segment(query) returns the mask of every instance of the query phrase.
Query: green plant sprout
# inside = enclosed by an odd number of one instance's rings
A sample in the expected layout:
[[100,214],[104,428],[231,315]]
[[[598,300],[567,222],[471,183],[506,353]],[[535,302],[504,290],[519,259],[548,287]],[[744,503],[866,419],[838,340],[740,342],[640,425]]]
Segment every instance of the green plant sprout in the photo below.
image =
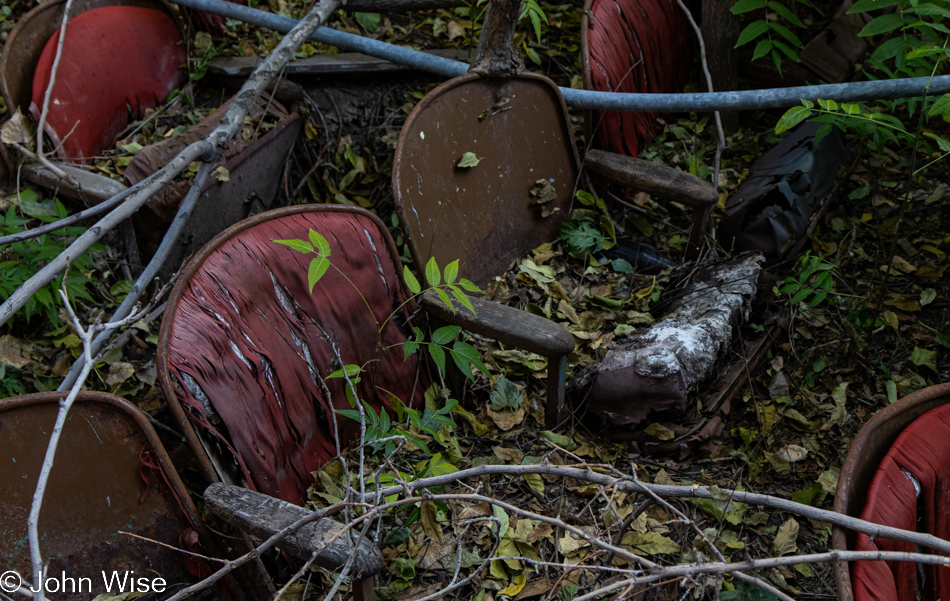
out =
[[[780,73],[783,56],[795,62],[801,62],[797,52],[803,47],[802,42],[790,28],[779,22],[779,18],[797,28],[805,28],[804,24],[794,12],[777,0],[739,0],[730,8],[734,16],[758,10],[765,10],[765,18],[756,20],[746,26],[739,35],[736,45],[737,48],[753,41],[758,40],[753,53],[753,61],[771,54],[773,62]],[[804,5],[809,6],[807,0],[797,0]]]
[[[437,394],[432,387],[426,394],[426,407],[421,412],[406,405],[388,391],[380,389],[390,395],[398,422],[408,424],[411,428],[398,427],[384,407],[377,413],[370,403],[355,397],[355,388],[347,385],[345,392],[352,409],[335,411],[340,415],[359,421],[366,419],[365,441],[375,451],[383,450],[388,456],[395,451],[395,440],[400,437],[416,445],[431,459],[429,467],[435,458],[426,443],[416,433],[427,434],[447,448],[457,451],[457,442],[451,434],[455,424],[450,415],[459,402],[446,396],[444,407],[431,409]],[[471,381],[475,381],[471,365],[486,375],[490,374],[473,345],[456,339],[461,330],[460,326],[445,326],[435,330],[428,341],[424,340],[424,332],[418,327],[412,326],[413,336],[399,344],[377,349],[381,353],[402,345],[405,361],[423,346],[442,375],[446,370],[446,355],[450,356],[458,369]],[[482,292],[474,283],[458,276],[459,261],[452,261],[442,271],[433,257],[429,259],[425,271],[425,278],[430,288],[424,289],[406,265],[403,270],[403,281],[411,294],[381,323],[373,316],[378,336],[393,317],[415,298],[431,289],[453,313],[457,310],[449,295],[475,316],[475,308],[463,291]],[[331,260],[331,249],[326,237],[310,228],[307,240],[294,239],[273,241],[305,254],[314,253],[318,255],[310,261],[307,272],[310,293],[331,267],[355,289],[372,315],[369,303],[356,286]],[[328,375],[327,379],[344,378],[353,383],[357,383],[365,366],[349,364]]]

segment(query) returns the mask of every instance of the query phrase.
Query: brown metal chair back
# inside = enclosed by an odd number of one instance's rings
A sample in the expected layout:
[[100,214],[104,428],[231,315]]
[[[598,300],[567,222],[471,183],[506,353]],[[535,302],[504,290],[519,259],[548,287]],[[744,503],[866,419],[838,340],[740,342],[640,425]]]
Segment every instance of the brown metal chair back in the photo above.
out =
[[[195,551],[207,554],[213,542],[207,537],[197,511],[146,415],[126,400],[107,393],[82,391],[67,417],[44,498],[39,526],[42,553],[50,562],[45,571],[58,587],[61,573],[73,578],[56,598],[68,601],[88,599],[105,591],[101,573],[134,571],[132,578],[161,576],[168,585],[192,583],[201,572],[210,573],[211,567],[161,544],[177,547],[198,536],[204,547]],[[27,518],[49,438],[64,392],[46,392],[19,396],[0,400],[0,461],[4,465],[0,493],[0,565],[15,570],[27,581],[32,580],[27,540]]]
[[[406,232],[414,265],[421,274],[429,257],[435,257],[440,266],[459,259],[461,273],[480,286],[506,271],[510,263],[542,243],[555,239],[562,221],[568,217],[579,171],[567,109],[556,85],[546,77],[529,73],[505,81],[467,73],[438,86],[417,105],[407,119],[398,141],[393,172],[393,186],[396,209]],[[542,205],[537,202],[543,189],[552,189],[555,197]],[[459,166],[467,152],[475,155],[478,164],[470,167]]]

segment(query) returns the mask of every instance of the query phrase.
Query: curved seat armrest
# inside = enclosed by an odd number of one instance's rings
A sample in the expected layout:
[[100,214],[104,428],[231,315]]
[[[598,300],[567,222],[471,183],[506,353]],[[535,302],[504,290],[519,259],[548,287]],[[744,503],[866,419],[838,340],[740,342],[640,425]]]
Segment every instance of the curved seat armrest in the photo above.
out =
[[432,289],[422,294],[422,305],[427,312],[450,324],[457,325],[468,331],[491,338],[510,346],[538,354],[548,358],[565,356],[574,351],[575,345],[573,337],[567,330],[549,319],[494,302],[468,297],[476,311],[475,316],[453,298],[454,312],[448,308]]
[[[313,512],[290,503],[248,489],[221,483],[213,483],[204,491],[204,501],[214,515],[258,538],[265,540]],[[317,553],[316,564],[330,570],[339,570],[346,564],[354,547],[342,524],[325,518],[304,525],[278,543],[280,548],[299,558],[310,559],[313,553]],[[364,540],[360,545],[351,570],[352,576],[357,579],[371,578],[383,569],[383,559],[381,553],[370,541]]]
[[614,183],[634,188],[648,193],[666,201],[675,201],[693,208],[691,229],[686,250],[686,258],[697,259],[705,230],[709,209],[719,201],[719,195],[717,189],[703,180],[691,174],[648,161],[623,155],[597,150],[590,150],[585,157],[585,167],[592,172],[605,178]]
[[716,204],[719,198],[718,191],[709,183],[689,173],[641,159],[598,150],[590,150],[585,157],[584,164],[587,169],[615,183],[635,188],[665,200],[674,201],[693,207],[709,207]]
[[433,290],[423,293],[421,302],[425,310],[445,322],[459,326],[474,333],[492,338],[513,347],[535,353],[548,358],[546,389],[547,399],[545,413],[545,424],[548,429],[554,429],[557,425],[564,408],[564,386],[567,355],[574,351],[575,345],[573,336],[564,328],[549,319],[497,303],[468,297],[476,311],[475,316],[453,298],[452,302],[456,311],[451,311]]

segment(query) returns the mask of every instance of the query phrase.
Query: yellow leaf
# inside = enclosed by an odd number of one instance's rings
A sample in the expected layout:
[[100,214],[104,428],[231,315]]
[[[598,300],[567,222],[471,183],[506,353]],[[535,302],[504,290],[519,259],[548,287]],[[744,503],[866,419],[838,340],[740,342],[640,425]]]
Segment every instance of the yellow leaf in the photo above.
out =
[[790,517],[787,521],[780,526],[773,543],[773,549],[777,557],[790,554],[797,552],[797,539],[800,527],[798,523],[795,519]]
[[895,307],[903,311],[913,312],[914,311],[920,311],[921,309],[920,303],[915,299],[901,294],[897,294],[890,297],[884,304]]
[[420,510],[423,529],[427,537],[434,541],[443,542],[443,535],[441,526],[438,522],[437,517],[437,509],[434,503],[430,501],[423,501]]
[[643,533],[635,532],[629,532],[622,538],[622,544],[631,547],[636,553],[645,555],[668,554],[675,554],[680,552],[680,545],[671,539],[654,532],[647,532]]
[[671,440],[675,435],[673,431],[658,423],[653,423],[645,429],[644,432],[661,440]]
[[526,579],[523,574],[517,574],[514,578],[511,584],[499,592],[499,595],[503,596],[512,597],[516,595],[525,587]]

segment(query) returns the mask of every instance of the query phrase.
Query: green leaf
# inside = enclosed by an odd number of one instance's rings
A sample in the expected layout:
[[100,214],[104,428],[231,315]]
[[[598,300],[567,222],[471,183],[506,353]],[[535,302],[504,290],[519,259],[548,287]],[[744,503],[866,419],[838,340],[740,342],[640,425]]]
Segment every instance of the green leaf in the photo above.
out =
[[861,109],[860,105],[851,103],[842,103],[839,108],[845,113],[849,115],[857,115],[861,113]]
[[361,369],[359,365],[352,364],[348,364],[341,369],[335,371],[328,375],[325,379],[341,378],[345,375],[351,378],[358,375],[360,373]]
[[899,14],[890,14],[880,16],[874,19],[869,23],[859,32],[858,36],[868,37],[885,33],[892,31],[904,25],[905,21],[903,17]]
[[414,295],[421,293],[421,287],[416,277],[412,273],[408,266],[404,265],[403,279],[405,283],[410,292]]
[[754,51],[752,60],[756,60],[763,57],[767,55],[771,52],[773,46],[771,40],[767,39],[761,39],[757,44]]
[[310,253],[314,251],[314,247],[305,241],[297,239],[292,240],[272,240],[272,242],[284,245],[302,253]]
[[311,229],[309,232],[309,237],[310,241],[318,250],[320,255],[327,257],[331,257],[331,252],[329,244],[326,238],[322,236],[322,235]]
[[[790,43],[800,48],[803,46],[801,41],[793,32],[783,25],[769,22],[769,29],[778,33]],[[778,41],[774,41],[778,46]],[[796,58],[792,60],[797,60],[797,56]]]
[[515,410],[521,407],[524,401],[524,396],[522,391],[512,382],[503,376],[500,376],[496,381],[490,396],[492,410],[497,412],[506,409],[510,409]]
[[596,200],[592,194],[584,190],[578,190],[575,196],[579,202],[583,205],[588,206],[595,206]]
[[452,352],[452,356],[461,370],[463,364],[466,366],[463,372],[467,370],[468,364],[472,364],[481,372],[487,376],[490,375],[488,370],[481,360],[479,351],[469,344],[461,341],[456,341],[453,346]]
[[787,21],[798,27],[802,28],[804,25],[800,19],[788,8],[779,2],[773,0],[769,0],[768,3],[769,8],[783,17]]
[[381,20],[381,15],[378,13],[355,12],[352,16],[361,24],[368,33],[373,34],[377,29]]
[[454,340],[457,335],[461,331],[461,327],[457,326],[445,326],[436,330],[432,335],[432,342],[439,345],[445,345]]
[[481,293],[483,292],[479,287],[469,280],[463,278],[459,281],[459,285],[464,289],[469,292],[476,293]]
[[430,344],[426,346],[430,355],[441,373],[445,374],[445,353],[442,348],[434,344]]
[[767,4],[767,0],[738,0],[730,9],[732,14],[736,15],[760,9],[765,8]]
[[425,276],[429,286],[434,287],[438,286],[441,282],[441,273],[434,257],[431,257],[427,263],[425,271]]
[[[938,16],[946,18],[950,18],[950,10],[929,2],[913,7],[905,8],[903,12],[926,16]],[[939,52],[941,48],[934,46]]]
[[773,40],[773,46],[783,53],[786,57],[795,62],[800,62],[800,59],[797,53],[779,40]]
[[905,58],[911,60],[922,57],[927,57],[942,53],[942,48],[934,45],[924,45],[908,53]]
[[794,127],[811,115],[811,110],[803,106],[796,106],[789,109],[779,120],[775,127],[775,133],[780,134]]
[[796,304],[802,301],[815,291],[811,288],[805,288],[800,290],[793,296],[791,300],[791,304]]
[[561,226],[558,238],[564,241],[569,253],[576,255],[581,255],[589,251],[594,252],[603,249],[604,243],[604,236],[594,225],[586,221],[578,222],[573,220],[569,220],[564,222]]
[[473,152],[464,152],[462,158],[457,162],[457,167],[462,168],[471,168],[477,166],[480,161],[483,157],[479,157]]
[[838,111],[838,104],[833,100],[825,100],[819,99],[818,102],[819,106],[824,109],[830,111]]
[[309,266],[308,273],[308,279],[309,289],[312,294],[314,286],[315,286],[327,271],[330,265],[330,261],[325,256],[321,256],[312,260]]
[[950,348],[950,323],[947,323],[936,336],[936,342],[947,348]]
[[857,0],[849,9],[846,13],[851,14],[865,12],[875,11],[880,9],[899,5],[902,0]]
[[950,94],[944,94],[931,106],[928,112],[928,116],[933,116],[942,115],[950,112]]
[[450,285],[449,288],[450,293],[455,297],[457,301],[475,316],[477,315],[474,307],[471,301],[463,291],[454,285]]
[[443,289],[437,288],[435,291],[440,300],[454,313],[456,312],[456,309],[447,295]]
[[768,22],[762,20],[758,20],[749,24],[740,34],[735,47],[739,47],[759,37],[767,32],[769,28]]
[[455,260],[450,263],[445,267],[444,272],[444,279],[446,284],[453,284],[457,277],[459,266],[459,260]]
[[937,372],[936,361],[936,351],[927,350],[919,347],[915,347],[910,356],[910,361],[917,366],[928,367],[936,373]]

